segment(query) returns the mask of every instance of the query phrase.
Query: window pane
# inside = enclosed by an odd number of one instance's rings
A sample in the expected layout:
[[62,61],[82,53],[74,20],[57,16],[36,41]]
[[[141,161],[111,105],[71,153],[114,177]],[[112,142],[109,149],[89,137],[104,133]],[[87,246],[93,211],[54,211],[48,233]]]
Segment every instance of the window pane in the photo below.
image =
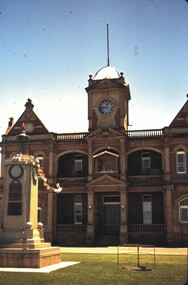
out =
[[184,151],[182,150],[178,150],[176,154],[176,159],[177,169],[177,173],[186,173],[186,155]]
[[181,200],[179,204],[181,205],[179,206],[186,206],[187,205],[188,207],[188,198]]

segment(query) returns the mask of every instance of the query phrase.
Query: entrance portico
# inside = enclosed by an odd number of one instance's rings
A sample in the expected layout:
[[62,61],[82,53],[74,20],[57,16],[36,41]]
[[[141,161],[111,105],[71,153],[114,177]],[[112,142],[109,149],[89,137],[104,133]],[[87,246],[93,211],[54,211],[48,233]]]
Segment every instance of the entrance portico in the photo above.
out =
[[127,219],[127,198],[126,200],[127,195],[125,189],[127,185],[123,182],[106,174],[98,178],[87,184],[88,190],[88,214],[87,237],[87,241],[88,245],[95,242],[96,239],[100,236],[104,236],[113,235],[118,237],[119,243],[127,243],[127,227],[126,223]]

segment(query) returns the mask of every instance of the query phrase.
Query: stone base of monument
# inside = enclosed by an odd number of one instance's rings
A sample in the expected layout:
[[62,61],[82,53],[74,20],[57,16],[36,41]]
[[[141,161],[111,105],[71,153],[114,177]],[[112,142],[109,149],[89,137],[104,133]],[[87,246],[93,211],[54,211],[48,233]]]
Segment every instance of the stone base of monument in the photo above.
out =
[[60,263],[61,261],[61,254],[60,247],[52,247],[50,243],[45,242],[43,243],[39,243],[28,245],[30,244],[20,244],[22,243],[16,244],[17,243],[10,245],[2,245],[1,243],[0,254],[0,267],[5,267],[28,268],[40,268]]

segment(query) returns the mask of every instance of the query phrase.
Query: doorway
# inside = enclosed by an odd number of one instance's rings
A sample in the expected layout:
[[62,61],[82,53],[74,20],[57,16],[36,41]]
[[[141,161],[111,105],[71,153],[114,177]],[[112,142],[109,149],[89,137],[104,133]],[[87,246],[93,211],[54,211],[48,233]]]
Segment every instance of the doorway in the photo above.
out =
[[103,227],[104,233],[106,235],[115,235],[119,234],[120,226],[120,196],[118,195],[109,195],[103,197],[103,207],[104,211],[103,220],[104,229]]

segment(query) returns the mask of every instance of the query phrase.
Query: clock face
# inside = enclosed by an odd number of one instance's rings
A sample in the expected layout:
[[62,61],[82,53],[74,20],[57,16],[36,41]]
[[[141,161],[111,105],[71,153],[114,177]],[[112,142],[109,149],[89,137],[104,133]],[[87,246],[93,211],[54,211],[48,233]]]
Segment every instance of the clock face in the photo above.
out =
[[100,102],[99,106],[99,110],[101,114],[106,115],[107,115],[113,112],[114,108],[114,105],[112,101],[108,100],[104,100]]

